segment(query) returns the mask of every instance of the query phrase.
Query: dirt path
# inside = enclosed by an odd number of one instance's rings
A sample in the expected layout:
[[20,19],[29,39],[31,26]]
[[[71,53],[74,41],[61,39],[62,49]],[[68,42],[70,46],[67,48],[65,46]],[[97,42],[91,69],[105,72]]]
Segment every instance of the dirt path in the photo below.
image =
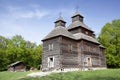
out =
[[[52,73],[60,73],[61,71],[52,71],[48,72],[34,72],[27,75],[27,76],[32,77],[44,76],[48,75]],[[66,71],[62,71],[63,72],[68,72]]]
[[33,72],[35,73],[31,73],[26,76],[34,77],[41,76],[45,76],[51,74],[53,72]]

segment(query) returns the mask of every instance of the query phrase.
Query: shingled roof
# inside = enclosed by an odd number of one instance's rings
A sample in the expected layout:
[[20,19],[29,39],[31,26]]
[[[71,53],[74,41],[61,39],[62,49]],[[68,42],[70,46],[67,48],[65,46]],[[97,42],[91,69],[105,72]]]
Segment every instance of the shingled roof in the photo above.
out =
[[[89,30],[93,32],[91,29],[91,27],[90,29],[87,25],[86,26],[82,20],[81,22],[80,19],[77,19],[77,20],[72,22],[68,27],[67,29],[70,30],[78,27],[82,27]],[[74,15],[73,14],[72,19],[76,17],[77,18],[79,18],[76,16],[80,16],[78,17],[83,18],[81,19],[83,20],[84,17],[81,15],[80,14],[77,10]]]
[[100,48],[106,48],[102,45],[99,45]]
[[69,32],[68,31],[65,27],[61,26],[58,26],[54,28],[55,29],[51,31],[43,40],[49,39],[57,36],[63,36],[73,39],[75,39],[75,37]]
[[55,22],[55,23],[59,21],[61,21],[65,22],[63,18],[60,16],[59,17]]
[[78,21],[74,21],[76,22],[73,22],[69,25],[67,29],[70,30],[78,27],[82,27],[91,31],[92,31],[89,27],[82,22]]
[[[91,36],[89,36],[83,33],[79,33],[73,34],[68,31],[71,29],[73,29],[78,27],[82,27],[91,31],[92,31],[88,26],[83,23],[84,22],[79,21],[79,19],[77,19],[77,20],[72,22],[68,28],[65,27],[65,25],[60,24],[63,23],[65,24],[66,23],[60,15],[59,17],[55,22],[55,27],[45,38],[44,37],[42,41],[55,37],[60,36],[64,36],[72,39],[77,40],[83,39],[89,41],[99,44],[99,43],[96,39]],[[79,16],[83,18],[83,16],[81,16],[78,12],[76,13],[75,13],[73,17]]]
[[81,15],[80,14],[77,10],[72,17],[79,16],[81,16],[83,19],[83,16]]
[[74,35],[76,40],[78,40],[82,39],[96,43],[100,44],[99,43],[95,38],[94,38],[90,36],[86,35],[82,33],[75,33],[77,34],[72,34]]
[[22,61],[18,61],[9,65],[8,64],[9,68],[11,66],[15,66],[16,64],[23,63]]
[[59,26],[57,27],[48,34],[43,40],[49,39],[55,37],[60,36],[64,36],[72,39],[77,40],[83,39],[89,41],[99,44],[99,42],[94,38],[85,34],[81,33],[71,34],[66,28],[62,26]]
[[[49,39],[57,36],[63,36],[73,39],[75,39],[75,37],[66,29],[65,24],[66,23],[62,17],[60,15],[59,17],[55,22],[55,27],[43,40]],[[64,25],[63,26],[63,24],[64,24]]]

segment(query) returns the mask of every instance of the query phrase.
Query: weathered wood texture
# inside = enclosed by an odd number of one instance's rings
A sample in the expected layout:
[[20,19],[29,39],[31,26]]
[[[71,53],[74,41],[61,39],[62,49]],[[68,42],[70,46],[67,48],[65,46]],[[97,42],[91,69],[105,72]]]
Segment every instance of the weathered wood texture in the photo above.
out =
[[26,66],[23,62],[19,62],[19,63],[12,65],[11,64],[8,68],[9,71],[26,71]]
[[61,51],[62,61],[61,59],[62,68],[73,68],[78,67],[78,56],[77,43],[76,41],[68,38],[62,37],[61,47]]
[[[49,40],[45,41],[44,42],[43,47],[42,60],[42,69],[46,71],[46,70],[50,70],[50,68],[48,66],[48,57],[54,56],[55,57],[54,60],[55,58],[54,62],[55,60],[54,67],[56,69],[60,67],[60,57],[61,59],[60,52],[60,39],[62,38],[58,37],[56,37]],[[47,45],[52,44],[53,44],[53,50],[49,50],[49,46]]]
[[[87,68],[89,67],[93,68],[100,67],[106,67],[105,54],[105,49],[98,46],[100,45],[96,44],[95,44],[91,42],[83,40],[77,41],[64,37],[60,36],[61,37],[56,37],[46,41],[44,41],[43,48],[42,64],[43,70],[49,70],[56,69],[73,68],[78,68],[82,69],[83,67]],[[48,65],[48,57],[51,57],[49,56],[53,56],[55,57],[54,68],[49,68]],[[89,57],[91,58],[91,65],[89,66],[85,63],[88,63],[84,61],[84,60]],[[47,45],[51,44],[55,45],[53,46],[53,50],[49,51],[49,46]]]
[[[72,17],[72,22],[68,27],[67,29],[65,26],[65,22],[62,17],[59,17],[55,23],[55,27],[53,31],[44,38],[43,43],[43,47],[42,64],[42,68],[43,72],[45,69],[46,71],[51,70],[58,69],[56,70],[67,68],[77,68],[81,69],[86,68],[91,68],[106,67],[105,52],[105,48],[102,46],[100,44],[95,38],[95,34],[94,33],[88,26],[83,23],[83,16],[76,12]],[[48,45],[52,44],[52,50],[49,49],[50,46]],[[50,58],[50,57],[54,57],[55,58]],[[48,66],[51,65],[52,67]],[[54,62],[54,67],[53,65]]]
[[81,27],[79,27],[69,30],[67,31],[69,31],[73,34],[81,32],[89,36],[93,36],[93,32]]

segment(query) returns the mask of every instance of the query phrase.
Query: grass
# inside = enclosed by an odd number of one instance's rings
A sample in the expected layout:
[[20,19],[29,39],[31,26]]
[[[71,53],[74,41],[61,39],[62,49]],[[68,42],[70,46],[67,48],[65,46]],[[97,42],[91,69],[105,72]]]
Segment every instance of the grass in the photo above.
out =
[[3,71],[5,72],[0,72],[0,80],[19,80],[21,78],[26,77],[27,74],[32,73],[28,71],[26,72],[15,72]]
[[31,78],[33,77],[28,77],[20,79],[21,80],[120,80],[120,69],[105,69],[107,70],[102,70],[88,71],[76,71],[72,72],[60,73],[53,73],[50,75],[45,76],[41,77]]
[[0,72],[0,80],[120,80],[120,69],[105,69],[107,70],[102,70],[88,71],[77,71],[62,73],[63,72],[59,73],[53,73],[49,75],[41,77],[26,77],[27,74],[32,73],[32,72],[10,72],[6,71],[4,72]]

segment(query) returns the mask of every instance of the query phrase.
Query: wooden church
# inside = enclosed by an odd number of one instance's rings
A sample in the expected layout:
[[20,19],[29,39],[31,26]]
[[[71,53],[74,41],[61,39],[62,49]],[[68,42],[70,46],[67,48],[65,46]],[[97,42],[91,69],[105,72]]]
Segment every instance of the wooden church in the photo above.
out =
[[88,70],[101,69],[106,68],[106,67],[105,48],[96,40],[95,36],[94,31],[89,28],[84,22],[84,18],[77,10],[74,15],[72,17],[72,22],[67,28],[65,25],[66,23],[61,16],[54,22],[55,24],[55,28],[41,41],[43,41],[43,45],[42,62],[42,71],[47,71],[58,70],[62,71],[69,70]]

